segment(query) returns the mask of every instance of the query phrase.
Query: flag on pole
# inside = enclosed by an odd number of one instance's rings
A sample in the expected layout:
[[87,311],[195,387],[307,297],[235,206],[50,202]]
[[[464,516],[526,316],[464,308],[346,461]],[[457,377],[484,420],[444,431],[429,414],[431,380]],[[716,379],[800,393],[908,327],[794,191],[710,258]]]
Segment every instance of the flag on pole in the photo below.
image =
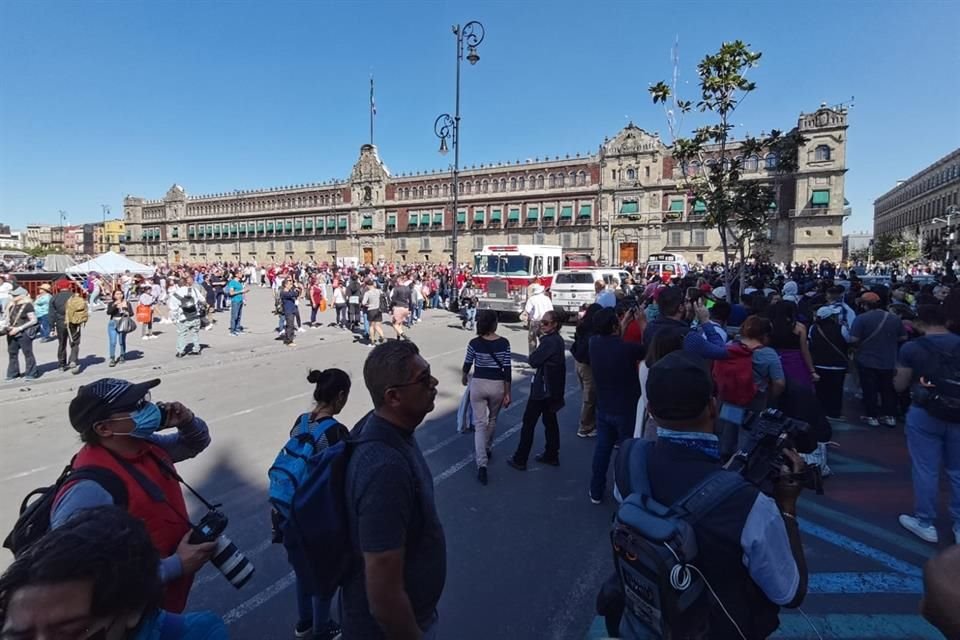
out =
[[370,107],[372,115],[376,115],[376,110],[374,92],[374,80],[371,74],[370,83]]

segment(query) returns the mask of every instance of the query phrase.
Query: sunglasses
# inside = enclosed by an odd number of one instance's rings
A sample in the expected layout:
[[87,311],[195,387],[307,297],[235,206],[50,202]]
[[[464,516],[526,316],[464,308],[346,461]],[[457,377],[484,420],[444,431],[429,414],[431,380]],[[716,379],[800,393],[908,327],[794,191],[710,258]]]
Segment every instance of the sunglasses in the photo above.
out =
[[425,387],[431,387],[433,379],[429,366],[424,372],[411,382],[404,383],[390,386],[388,389],[396,389],[418,385]]

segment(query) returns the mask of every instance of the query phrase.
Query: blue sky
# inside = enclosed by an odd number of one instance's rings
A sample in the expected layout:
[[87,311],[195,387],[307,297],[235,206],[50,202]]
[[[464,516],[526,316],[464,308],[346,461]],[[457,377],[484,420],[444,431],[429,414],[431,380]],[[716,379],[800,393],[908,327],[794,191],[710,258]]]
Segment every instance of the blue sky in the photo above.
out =
[[100,219],[102,202],[119,214],[125,193],[158,199],[174,181],[193,194],[312,182],[346,176],[368,134],[369,74],[376,74],[377,146],[392,172],[444,168],[450,161],[439,156],[432,126],[436,115],[453,109],[454,41],[449,25],[476,19],[487,27],[478,65],[463,68],[462,161],[465,165],[591,151],[630,120],[667,138],[663,110],[650,104],[646,86],[671,74],[670,48],[679,36],[682,79],[694,89],[696,60],[725,40],[742,39],[764,54],[753,76],[759,87],[735,116],[742,132],[792,128],[800,111],[856,98],[849,129],[847,195],[855,211],[845,230],[872,229],[872,200],[895,184],[960,145],[960,38],[960,2],[617,2],[322,2],[0,1],[0,221],[20,227],[29,222],[56,222],[62,208],[71,224]]

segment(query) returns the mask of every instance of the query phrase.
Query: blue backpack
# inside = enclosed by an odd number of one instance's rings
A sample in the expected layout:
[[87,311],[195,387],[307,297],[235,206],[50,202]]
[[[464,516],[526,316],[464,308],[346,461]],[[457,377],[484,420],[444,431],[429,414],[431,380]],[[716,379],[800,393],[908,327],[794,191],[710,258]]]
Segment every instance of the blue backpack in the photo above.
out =
[[280,521],[278,529],[283,530],[290,518],[294,497],[308,471],[310,458],[327,447],[329,443],[326,432],[330,428],[339,424],[335,419],[328,417],[314,423],[309,422],[309,414],[302,414],[294,428],[288,441],[277,455],[273,464],[268,470],[269,484],[268,498]]

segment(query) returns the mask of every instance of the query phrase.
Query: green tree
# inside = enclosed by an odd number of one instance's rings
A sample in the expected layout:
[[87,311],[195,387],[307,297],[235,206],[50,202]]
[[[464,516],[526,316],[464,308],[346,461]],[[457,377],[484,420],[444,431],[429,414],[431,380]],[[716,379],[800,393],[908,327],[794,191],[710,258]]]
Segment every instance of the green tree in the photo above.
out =
[[902,233],[889,233],[881,235],[874,240],[873,245],[873,259],[876,261],[885,262],[912,258],[916,258],[919,254],[917,242],[912,239],[904,237]]
[[[730,254],[739,255],[743,266],[751,242],[764,241],[771,216],[777,215],[776,204],[783,176],[797,171],[799,149],[805,141],[796,130],[785,134],[776,130],[760,138],[750,136],[736,141],[731,137],[734,113],[745,97],[756,89],[756,84],[747,78],[748,71],[757,66],[762,54],[752,50],[740,40],[722,44],[718,52],[704,56],[697,67],[701,97],[696,103],[681,99],[677,92],[678,63],[675,50],[673,79],[671,84],[661,81],[648,88],[653,102],[664,106],[673,143],[672,154],[681,171],[683,185],[692,201],[702,202],[706,209],[704,221],[719,231],[724,257],[724,285],[731,292]],[[752,156],[764,157],[765,153],[775,153],[778,160],[770,182],[742,178],[743,161]],[[678,135],[683,116],[695,110],[715,116],[715,122],[694,129],[689,138]],[[741,267],[741,292],[745,272]]]

